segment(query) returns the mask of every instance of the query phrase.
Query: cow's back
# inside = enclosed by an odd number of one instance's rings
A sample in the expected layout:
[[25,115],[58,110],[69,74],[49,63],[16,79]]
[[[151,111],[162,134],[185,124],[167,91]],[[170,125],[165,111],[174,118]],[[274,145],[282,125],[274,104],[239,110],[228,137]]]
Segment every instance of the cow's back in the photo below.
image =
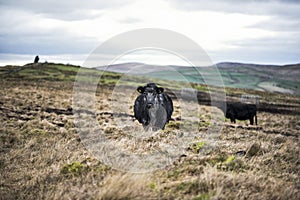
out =
[[256,115],[256,111],[257,111],[256,105],[252,104],[238,103],[229,103],[231,104],[227,104],[227,109],[226,114],[229,115],[233,115],[235,119],[241,120],[245,120],[249,119],[254,116]]

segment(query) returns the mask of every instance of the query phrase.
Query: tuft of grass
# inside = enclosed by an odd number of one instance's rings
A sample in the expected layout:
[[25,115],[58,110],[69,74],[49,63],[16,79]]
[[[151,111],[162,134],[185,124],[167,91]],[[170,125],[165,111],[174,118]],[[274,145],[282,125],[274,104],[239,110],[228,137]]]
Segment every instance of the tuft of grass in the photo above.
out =
[[200,122],[199,123],[199,127],[208,127],[212,124],[211,123],[210,121],[202,121]]
[[227,155],[224,153],[220,153],[218,154],[214,156],[213,156],[206,161],[211,165],[214,166],[217,164],[219,164],[225,162],[227,158]]
[[146,183],[148,182],[149,184],[149,177],[145,174],[138,174],[134,175],[132,174],[125,173],[121,174],[117,174],[113,176],[107,177],[103,185],[100,189],[99,199],[146,199],[151,198],[150,194],[152,190],[152,188]]
[[233,155],[232,155],[228,156],[228,158],[222,163],[226,164],[229,164],[235,160],[235,156]]
[[167,178],[170,179],[177,179],[182,175],[184,174],[184,169],[182,169],[178,168],[180,169],[169,170],[167,173]]
[[196,194],[200,192],[208,192],[209,188],[209,187],[206,182],[198,181],[192,181],[188,182],[183,182],[179,183],[176,187],[176,190],[180,191],[186,194]]
[[0,168],[1,170],[5,168],[6,165],[4,160],[0,160]]
[[206,161],[209,165],[217,167],[217,169],[224,171],[245,172],[244,171],[250,168],[249,167],[249,166],[245,164],[245,162],[241,159],[233,155],[228,155],[224,153],[221,153],[208,159]]
[[107,127],[104,129],[104,133],[108,135],[123,135],[124,134],[122,130],[116,127]]
[[181,123],[182,122],[176,121],[169,121],[171,122],[167,123],[166,128],[171,129],[180,129]]
[[199,153],[200,151],[206,144],[204,141],[202,141],[192,144],[190,148],[193,153]]
[[97,172],[102,172],[100,173],[106,172],[112,169],[110,168],[112,167],[102,164],[103,163],[99,163],[99,164],[93,167],[93,170]]
[[203,193],[193,198],[192,200],[209,200],[210,199],[210,195],[206,193]]
[[190,197],[187,199],[200,200],[208,200],[212,198],[216,195],[216,192],[213,185],[209,182],[202,180],[198,179],[193,181],[182,182],[176,185],[175,187],[171,188],[171,192],[178,194],[182,197],[184,196],[186,197]]
[[256,143],[255,143],[251,145],[246,154],[247,157],[252,157],[256,155],[260,152],[261,149],[260,145],[261,146],[260,144]]
[[157,189],[156,188],[156,186],[154,182],[151,182],[149,185],[149,187],[153,190]]
[[77,176],[84,172],[88,170],[88,166],[85,164],[81,163],[77,161],[70,163],[62,167],[64,168],[61,169],[61,173],[65,175]]
[[36,128],[35,128],[31,130],[30,130],[29,134],[36,135],[44,135],[48,133],[44,130]]
[[243,172],[248,169],[249,169],[249,166],[246,165],[243,160],[242,160],[238,158],[233,155],[225,156],[218,157],[211,162],[212,163],[217,167],[217,169],[224,171],[242,172]]

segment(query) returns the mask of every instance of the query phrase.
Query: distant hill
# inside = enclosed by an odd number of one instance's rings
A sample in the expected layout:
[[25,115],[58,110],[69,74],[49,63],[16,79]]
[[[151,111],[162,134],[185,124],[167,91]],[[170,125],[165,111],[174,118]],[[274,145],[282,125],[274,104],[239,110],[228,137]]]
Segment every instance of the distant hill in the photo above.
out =
[[[223,81],[225,87],[252,89],[266,91],[283,93],[300,95],[300,64],[280,65],[265,65],[241,63],[229,62],[224,62],[216,64]],[[182,81],[186,81],[205,84],[205,80],[210,80],[209,82],[213,85],[219,86],[219,81],[213,81],[217,76],[210,71],[207,67],[198,67],[194,68],[187,66],[163,65],[153,65],[141,63],[125,63],[121,64],[117,64],[108,66],[100,66],[95,69],[114,72],[139,75],[140,74],[146,75],[152,77],[170,80]]]
[[[260,91],[265,91],[289,94],[300,95],[300,64],[280,65],[262,65],[226,62],[216,64],[219,74],[225,87],[248,89],[254,89]],[[206,67],[196,67],[167,65],[153,65],[141,63],[124,63],[120,64],[110,65],[109,67],[103,66],[98,67],[96,69],[86,69],[87,73],[93,74],[99,70],[104,70],[108,72],[114,72],[139,76],[143,75],[155,78],[170,80],[204,84],[208,81],[210,85],[217,86],[222,86],[216,72],[210,70]],[[79,66],[66,65],[51,63],[40,63],[37,65],[30,64],[23,66],[12,66],[0,67],[0,78],[14,78],[47,80],[74,81],[78,70]],[[114,75],[110,74],[110,76],[121,76],[119,75]]]

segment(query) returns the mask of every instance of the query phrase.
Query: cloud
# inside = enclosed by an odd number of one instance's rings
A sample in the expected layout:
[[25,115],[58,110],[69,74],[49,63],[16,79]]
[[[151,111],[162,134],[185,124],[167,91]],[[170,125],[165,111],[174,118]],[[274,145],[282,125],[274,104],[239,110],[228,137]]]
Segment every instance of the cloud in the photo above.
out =
[[[159,28],[172,30],[190,38],[203,47],[215,62],[235,60],[254,60],[266,62],[279,58],[284,62],[300,54],[299,46],[300,42],[300,2],[291,0],[261,0],[242,1],[236,0],[218,0],[214,1],[200,0],[196,1],[188,0],[155,0],[149,1],[145,0],[123,1],[119,0],[105,1],[92,0],[82,1],[77,0],[71,1],[53,1],[47,0],[43,1],[27,0],[21,1],[11,0],[0,3],[0,53],[15,54],[87,54],[103,42],[118,34],[135,29],[144,28]],[[112,52],[124,44],[117,44],[110,50]]]
[[141,20],[137,18],[130,17],[126,17],[128,18],[121,19],[118,21],[122,24],[132,24],[141,22]]
[[296,0],[253,0],[249,1],[229,0],[217,0],[213,1],[201,0],[196,1],[188,0],[179,0],[171,1],[169,0],[170,3],[175,9],[193,12],[199,12],[210,11],[219,13],[232,14],[237,13],[254,17],[261,16],[268,17],[269,20],[263,23],[259,22],[256,26],[251,26],[256,28],[274,30],[280,31],[278,30],[286,31],[286,29],[295,29],[299,30],[300,8],[300,1]]
[[[223,13],[224,16],[235,15],[236,18],[231,18],[231,24],[242,16],[246,16],[252,19],[256,18],[261,20],[253,20],[251,25],[241,18],[242,24],[239,25],[240,28],[238,33],[236,39],[232,38],[235,34],[230,32],[231,27],[223,26],[224,21],[226,25],[226,16],[222,22],[223,23],[215,23],[215,25],[221,27],[218,31],[225,33],[224,41],[219,41],[218,44],[222,44],[227,49],[215,49],[209,53],[217,60],[223,59],[228,60],[251,60],[255,62],[259,61],[264,62],[273,62],[277,61],[286,62],[299,62],[300,48],[300,39],[298,35],[300,35],[300,1],[292,0],[253,0],[249,1],[229,0],[220,0],[212,1],[200,0],[196,1],[188,0],[179,0],[171,1],[168,2],[175,8],[180,11],[185,12],[199,13],[208,11],[219,14]],[[211,19],[207,17],[207,21],[211,21]]]
[[276,32],[292,32],[290,33],[298,32],[299,34],[300,30],[300,20],[287,20],[280,17],[271,17],[263,21],[247,27],[251,28],[255,28],[268,30]]
[[128,4],[130,0],[112,0],[108,1],[90,0],[77,0],[67,1],[63,0],[59,1],[47,0],[42,1],[30,0],[21,0],[23,1],[15,0],[11,0],[9,1],[5,1],[1,2],[2,10],[20,10],[31,13],[41,15],[44,17],[57,19],[64,20],[80,20],[84,18],[89,18],[101,14],[102,10],[114,8],[119,8]]
[[275,15],[285,17],[291,17],[296,18],[300,16],[299,10],[300,6],[300,2],[295,0],[252,0],[248,1],[232,0],[214,0],[216,1],[199,0],[195,1],[191,0],[168,0],[175,8],[180,10],[197,11],[210,11],[228,13],[240,13],[254,15]]
[[99,43],[88,38],[72,37],[69,35],[64,35],[64,31],[60,31],[59,34],[48,35],[44,36],[38,35],[18,37],[12,37],[8,35],[0,36],[0,41],[1,45],[0,49],[0,53],[4,53],[27,54],[35,54],[39,53],[46,54],[58,54],[62,53],[63,54],[67,53],[71,54],[71,53],[75,54],[86,53],[90,51],[91,49],[95,48],[95,44]]
[[42,17],[41,15],[18,9],[14,10],[2,10],[0,17],[0,21],[1,25],[0,30],[0,53],[14,53],[21,54],[42,53],[46,54],[71,53],[84,53],[88,52],[95,47],[94,43],[98,43],[97,38],[87,37],[82,37],[74,31],[70,30],[72,29],[76,30],[72,22],[49,18]]
[[243,40],[231,41],[230,44],[233,47],[225,51],[221,51],[215,50],[211,55],[212,59],[216,61],[226,61],[230,57],[231,61],[255,63],[268,64],[282,64],[299,63],[299,56],[300,48],[299,44],[300,38],[299,34],[285,33],[287,34],[269,36],[269,37],[260,38],[249,40]]

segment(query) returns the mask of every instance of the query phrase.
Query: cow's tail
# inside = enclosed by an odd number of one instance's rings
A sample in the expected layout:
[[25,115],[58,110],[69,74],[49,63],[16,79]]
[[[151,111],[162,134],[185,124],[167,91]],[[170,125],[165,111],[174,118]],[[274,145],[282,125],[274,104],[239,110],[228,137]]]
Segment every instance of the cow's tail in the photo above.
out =
[[255,123],[257,126],[257,114],[255,114]]

